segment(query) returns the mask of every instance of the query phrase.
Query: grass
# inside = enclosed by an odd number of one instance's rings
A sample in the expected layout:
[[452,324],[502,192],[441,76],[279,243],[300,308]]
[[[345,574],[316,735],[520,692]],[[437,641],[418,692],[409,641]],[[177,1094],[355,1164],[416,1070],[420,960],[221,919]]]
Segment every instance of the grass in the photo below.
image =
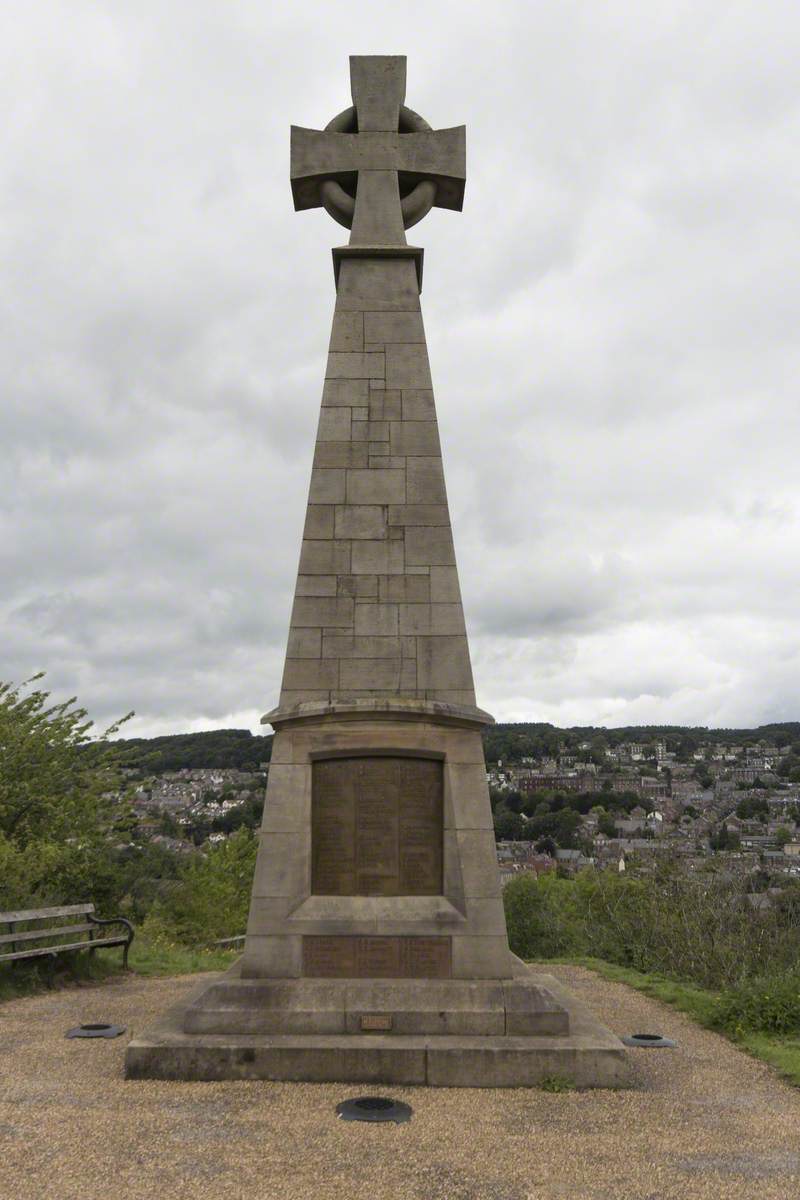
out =
[[[34,961],[23,961],[15,964],[0,967],[0,1002],[6,1001],[47,991],[50,985],[50,969],[47,964]],[[112,973],[97,957],[93,960],[88,954],[61,956],[56,964],[53,976],[53,987],[58,987],[93,980],[101,981]]]
[[590,957],[581,957],[556,960],[587,967],[610,981],[623,983],[645,994],[670,1005],[687,1014],[700,1024],[721,1033],[746,1052],[772,1066],[784,1079],[800,1088],[800,1038],[784,1037],[748,1032],[734,1033],[720,1029],[715,1019],[717,997],[715,993],[656,974],[642,972]]
[[[131,946],[129,954],[129,966],[137,974],[148,977],[190,974],[198,972],[227,970],[240,955],[241,951],[206,948],[193,948],[159,939],[151,940],[138,935]],[[107,952],[109,961],[113,962],[113,952]],[[117,955],[117,969],[119,969],[120,951]]]
[[561,1093],[575,1090],[575,1084],[573,1080],[567,1076],[555,1074],[543,1077],[539,1084],[539,1088],[543,1091],[550,1093]]
[[800,1086],[800,1038],[779,1038],[761,1034],[745,1034],[734,1041],[753,1056],[766,1062],[778,1071],[781,1076],[796,1086]]
[[[137,932],[129,952],[129,967],[135,974],[147,977],[167,976],[226,970],[237,958],[239,951],[187,947],[160,939],[148,939]],[[91,981],[99,982],[122,973],[122,949],[114,949],[98,950],[93,957],[84,952],[59,956],[54,975],[54,987],[70,986]],[[49,968],[46,964],[22,961],[16,964],[0,967],[0,1002],[38,993],[49,990]]]

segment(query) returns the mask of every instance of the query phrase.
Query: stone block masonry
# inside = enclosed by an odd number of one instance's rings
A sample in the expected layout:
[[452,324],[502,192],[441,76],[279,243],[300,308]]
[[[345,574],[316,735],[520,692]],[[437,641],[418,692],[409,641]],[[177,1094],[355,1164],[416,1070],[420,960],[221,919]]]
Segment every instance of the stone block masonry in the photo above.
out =
[[335,701],[353,695],[474,704],[474,691],[442,464],[440,443],[414,261],[389,259],[344,260],[341,264],[304,533],[280,704],[281,708],[311,700]]

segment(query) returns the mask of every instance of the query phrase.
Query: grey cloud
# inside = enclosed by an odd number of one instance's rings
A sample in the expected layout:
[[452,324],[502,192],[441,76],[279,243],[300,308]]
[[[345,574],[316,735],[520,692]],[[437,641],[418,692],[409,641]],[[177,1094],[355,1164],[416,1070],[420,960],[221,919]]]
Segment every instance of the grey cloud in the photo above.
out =
[[618,724],[641,719],[731,724],[795,718],[800,711],[795,564],[800,558],[799,407],[800,242],[797,211],[800,14],[789,0],[645,7],[628,2],[541,6],[502,0],[491,12],[476,3],[345,4],[281,11],[248,3],[116,3],[111,10],[79,0],[20,8],[0,50],[0,98],[8,115],[0,174],[0,617],[4,638],[0,675],[18,679],[43,666],[58,694],[77,694],[101,723],[135,706],[141,732],[255,722],[277,694],[333,300],[330,248],[343,234],[323,213],[292,213],[287,179],[289,122],[318,127],[348,103],[347,54],[381,51],[409,54],[408,102],[436,125],[468,124],[469,174],[464,214],[434,212],[413,234],[427,250],[423,299],[466,608],[481,700],[501,717]]

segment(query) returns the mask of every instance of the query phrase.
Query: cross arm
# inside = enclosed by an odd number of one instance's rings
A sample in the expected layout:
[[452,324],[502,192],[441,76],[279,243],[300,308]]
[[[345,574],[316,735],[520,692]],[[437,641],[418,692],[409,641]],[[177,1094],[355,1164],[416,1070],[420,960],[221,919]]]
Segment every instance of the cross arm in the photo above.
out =
[[[398,135],[386,134],[347,134],[292,126],[290,141],[290,176],[295,209],[299,210],[322,206],[319,191],[321,183],[332,179],[342,183],[349,176],[369,166],[395,168],[393,146],[390,140]],[[369,145],[363,145],[365,138]]]
[[438,184],[434,206],[461,211],[466,178],[466,132],[465,125],[451,128],[418,132],[398,135],[398,149],[397,168],[401,178],[405,176],[414,183],[430,179]]
[[344,133],[315,130],[291,126],[290,173],[295,210],[322,206],[319,187],[327,180],[345,181],[361,170],[397,171],[411,185],[430,179],[437,184],[435,206],[460,210],[462,206],[466,172],[465,127],[407,133],[376,132]]

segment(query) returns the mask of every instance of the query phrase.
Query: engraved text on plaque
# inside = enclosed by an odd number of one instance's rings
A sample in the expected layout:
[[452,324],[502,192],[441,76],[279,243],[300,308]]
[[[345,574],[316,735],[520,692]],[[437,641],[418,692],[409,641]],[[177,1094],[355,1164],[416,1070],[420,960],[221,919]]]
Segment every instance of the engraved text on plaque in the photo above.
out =
[[451,938],[444,936],[417,937],[413,936],[380,937],[336,936],[311,936],[302,937],[303,975],[307,977],[372,978],[448,978],[452,976]]
[[313,764],[312,812],[312,893],[335,895],[436,895],[442,893],[443,806],[443,766],[440,760],[383,756],[324,759]]

